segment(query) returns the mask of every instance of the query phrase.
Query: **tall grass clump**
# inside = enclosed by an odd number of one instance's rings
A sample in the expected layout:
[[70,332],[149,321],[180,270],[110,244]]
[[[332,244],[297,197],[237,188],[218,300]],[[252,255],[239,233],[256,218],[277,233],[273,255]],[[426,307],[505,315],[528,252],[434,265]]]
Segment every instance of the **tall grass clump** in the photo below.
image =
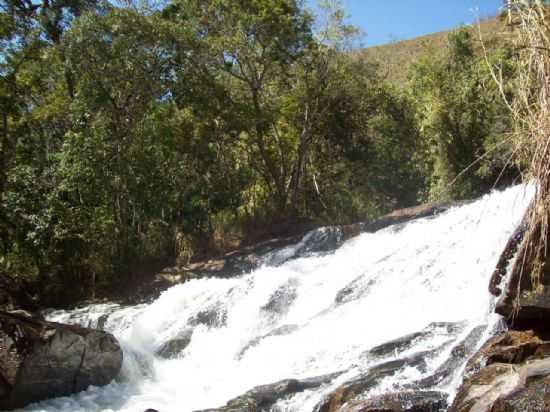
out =
[[550,214],[550,34],[550,2],[546,0],[509,0],[507,4],[509,20],[509,24],[514,33],[513,39],[518,63],[514,98],[510,106],[514,118],[515,130],[515,159],[521,166],[525,174],[525,179],[537,185],[537,191],[528,215],[528,224],[519,253],[515,271],[519,272],[518,293],[527,286],[532,290],[543,289],[545,275],[548,271],[549,251],[548,235]]

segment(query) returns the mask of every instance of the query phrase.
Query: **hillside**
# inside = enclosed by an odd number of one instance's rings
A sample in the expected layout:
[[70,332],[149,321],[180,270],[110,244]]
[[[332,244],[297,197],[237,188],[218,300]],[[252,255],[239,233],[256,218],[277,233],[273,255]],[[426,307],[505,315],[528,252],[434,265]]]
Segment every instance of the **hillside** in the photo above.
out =
[[[445,48],[446,39],[450,31],[444,31],[396,42],[380,46],[371,47],[361,50],[360,57],[376,63],[380,65],[382,71],[389,81],[399,87],[400,87],[406,82],[410,66],[427,50],[435,50],[441,53]],[[503,34],[506,30],[506,26],[498,17],[481,21],[481,33],[484,40],[489,41],[494,38],[496,34]],[[475,31],[475,37],[478,38],[478,25],[469,26],[470,30]]]

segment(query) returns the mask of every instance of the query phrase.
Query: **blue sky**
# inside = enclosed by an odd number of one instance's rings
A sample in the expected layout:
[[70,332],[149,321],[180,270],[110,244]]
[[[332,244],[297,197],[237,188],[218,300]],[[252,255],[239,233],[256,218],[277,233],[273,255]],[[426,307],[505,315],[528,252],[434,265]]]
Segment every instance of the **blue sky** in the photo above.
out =
[[[478,16],[484,17],[494,15],[502,4],[502,0],[342,0],[349,18],[349,22],[361,28],[367,34],[363,42],[365,46],[369,46],[402,40],[453,28],[462,24],[467,24],[475,22]],[[311,5],[316,4],[316,0],[306,0]]]

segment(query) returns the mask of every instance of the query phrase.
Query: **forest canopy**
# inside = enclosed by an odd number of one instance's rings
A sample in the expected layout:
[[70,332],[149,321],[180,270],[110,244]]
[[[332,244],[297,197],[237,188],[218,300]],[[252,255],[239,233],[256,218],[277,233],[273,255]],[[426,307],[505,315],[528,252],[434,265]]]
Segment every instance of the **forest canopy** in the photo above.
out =
[[[512,50],[496,38],[482,48],[473,31],[465,28],[449,33],[443,52],[427,49],[410,70],[407,83],[397,87],[386,81],[383,68],[350,48],[357,31],[346,23],[345,14],[337,1],[321,1],[317,17],[298,0],[171,0],[160,6],[109,3],[93,0],[0,0],[0,274],[26,281],[39,298],[49,303],[89,296],[92,290],[122,282],[138,268],[176,258],[182,243],[196,250],[222,251],[270,232],[267,228],[302,222],[333,224],[372,219],[388,211],[430,200],[470,198],[517,177],[518,170],[510,167],[509,113],[491,76],[496,71],[506,80],[514,77]],[[506,95],[514,100],[512,85]]]

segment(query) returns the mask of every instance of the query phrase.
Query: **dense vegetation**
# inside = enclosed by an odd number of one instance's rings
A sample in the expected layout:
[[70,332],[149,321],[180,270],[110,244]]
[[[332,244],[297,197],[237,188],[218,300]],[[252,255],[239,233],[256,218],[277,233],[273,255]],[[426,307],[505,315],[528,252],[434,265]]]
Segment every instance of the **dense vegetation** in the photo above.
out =
[[[336,2],[322,2],[318,20],[297,0],[172,0],[161,6],[116,5],[92,0],[51,0],[38,3],[27,0],[0,0],[0,54],[0,275],[23,280],[44,303],[52,304],[88,296],[93,290],[123,281],[138,269],[168,261],[191,249],[222,250],[289,222],[341,223],[370,219],[392,209],[434,199],[472,197],[516,175],[508,169],[510,117],[491,74],[497,72],[505,79],[515,76],[507,45],[493,42],[483,54],[470,30],[459,30],[449,34],[444,53],[429,52],[412,67],[407,84],[397,88],[385,81],[382,69],[348,49],[356,30],[345,24],[344,15]],[[513,89],[503,91],[513,100]]]

